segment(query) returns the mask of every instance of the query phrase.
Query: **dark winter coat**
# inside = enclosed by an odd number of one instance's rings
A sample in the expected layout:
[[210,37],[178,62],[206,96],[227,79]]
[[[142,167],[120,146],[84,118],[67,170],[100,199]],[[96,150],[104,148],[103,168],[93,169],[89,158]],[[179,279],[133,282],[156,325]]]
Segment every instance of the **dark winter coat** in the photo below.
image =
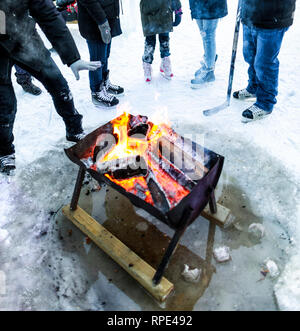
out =
[[189,0],[191,12],[192,19],[216,19],[221,18],[227,15],[228,13],[227,4],[227,0]]
[[145,36],[155,35],[153,34],[167,33],[173,31],[173,11],[179,10],[181,8],[181,4],[180,0],[141,0],[140,3],[141,18],[142,22],[143,32]]
[[44,45],[42,40],[36,30],[35,23],[37,22],[53,46],[60,56],[64,64],[71,64],[80,59],[80,56],[74,41],[64,21],[51,0],[24,0],[20,1],[10,0],[0,0],[0,11],[5,12],[6,22],[6,34],[0,40],[0,47],[4,48],[10,57],[22,63],[24,62],[28,65],[38,70],[43,62],[39,60],[49,56],[49,52]]
[[81,34],[84,39],[96,41],[101,40],[101,35],[98,26],[103,24],[107,19],[110,25],[112,37],[118,36],[122,33],[120,25],[120,18],[119,20],[120,9],[119,0],[77,0],[78,10],[78,19],[79,29]]
[[289,27],[293,24],[294,12],[295,12],[296,0],[242,0],[242,8],[241,17],[243,23],[250,26],[253,25],[256,27],[266,29],[273,29]]

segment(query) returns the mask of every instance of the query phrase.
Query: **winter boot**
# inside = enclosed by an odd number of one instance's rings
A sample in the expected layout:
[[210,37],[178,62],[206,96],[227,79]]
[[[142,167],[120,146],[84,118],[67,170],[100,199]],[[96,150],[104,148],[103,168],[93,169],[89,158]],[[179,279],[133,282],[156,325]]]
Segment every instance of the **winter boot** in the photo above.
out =
[[215,81],[215,78],[214,71],[212,70],[209,71],[205,70],[203,72],[194,79],[191,80],[191,86],[193,89],[197,89],[202,87],[205,83],[209,83]]
[[95,106],[102,108],[113,108],[117,105],[119,104],[119,100],[114,96],[113,95],[108,93],[106,89],[105,84],[102,84],[102,85],[99,92],[92,92],[92,101]]
[[9,155],[0,157],[0,172],[5,174],[9,176],[11,176],[13,175],[16,168],[15,163],[15,154],[11,154]]
[[145,81],[148,83],[152,81],[152,65],[150,63],[144,62],[143,61],[143,65],[144,73]]
[[245,123],[246,123],[262,119],[271,114],[273,112],[271,111],[266,111],[260,108],[255,105],[253,105],[248,108],[242,113],[242,122]]
[[111,94],[120,96],[120,95],[124,94],[124,88],[120,87],[121,86],[111,84],[109,77],[109,71],[108,71],[103,75],[104,77],[104,84],[108,93]]
[[35,86],[32,82],[27,82],[29,83],[21,84],[20,84],[25,92],[26,92],[33,95],[37,96],[41,94],[42,92],[42,91],[39,87]]
[[167,57],[162,58],[162,60],[160,68],[161,75],[165,78],[169,80],[174,76],[172,72],[170,57],[169,56]]
[[36,96],[40,95],[42,92],[42,91],[39,87],[35,86],[32,82],[32,78],[31,78],[30,74],[26,73],[24,74],[16,73],[17,81],[17,82],[21,87],[22,85],[23,90],[28,93]]
[[247,91],[247,89],[244,89],[237,91],[233,93],[233,97],[240,100],[247,101],[245,100],[249,101],[253,101],[251,102],[255,101],[256,97],[255,94],[253,94]]

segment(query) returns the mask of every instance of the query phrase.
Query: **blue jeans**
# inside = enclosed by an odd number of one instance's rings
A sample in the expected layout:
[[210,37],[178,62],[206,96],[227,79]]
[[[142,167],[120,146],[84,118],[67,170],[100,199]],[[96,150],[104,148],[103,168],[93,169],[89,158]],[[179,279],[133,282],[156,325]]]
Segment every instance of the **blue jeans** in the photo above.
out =
[[108,59],[110,55],[111,43],[110,44],[106,44],[101,41],[95,41],[87,40],[88,48],[89,48],[90,58],[91,61],[101,61],[102,65],[98,70],[89,72],[90,88],[92,92],[99,92],[100,90],[101,85],[103,82],[103,74],[107,73],[108,71]]
[[219,19],[197,19],[196,21],[200,30],[201,35],[202,37],[204,52],[204,60],[206,68],[206,70],[210,71],[214,70],[215,66],[216,50],[216,31]]
[[248,74],[249,78],[247,89],[251,94],[256,94],[257,100],[255,105],[266,111],[272,112],[273,108],[277,101],[276,98],[278,91],[279,62],[278,57],[284,35],[288,28],[276,29],[262,29],[254,27],[250,27],[245,25],[243,27],[243,53],[245,61],[249,64]]

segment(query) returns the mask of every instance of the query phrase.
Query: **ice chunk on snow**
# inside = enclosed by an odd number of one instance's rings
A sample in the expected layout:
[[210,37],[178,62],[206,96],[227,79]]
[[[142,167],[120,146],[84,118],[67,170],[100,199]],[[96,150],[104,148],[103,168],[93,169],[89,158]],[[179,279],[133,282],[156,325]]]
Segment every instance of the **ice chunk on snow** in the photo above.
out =
[[215,258],[217,262],[221,263],[229,261],[231,259],[230,252],[230,248],[226,246],[221,246],[216,248],[215,248],[213,252]]
[[0,242],[2,242],[6,241],[6,240],[9,236],[9,235],[8,231],[0,228]]
[[271,277],[274,278],[278,277],[280,273],[277,265],[273,260],[270,259],[266,259],[264,263],[267,270],[268,270]]
[[254,237],[258,239],[260,239],[264,237],[265,233],[265,229],[263,225],[259,223],[253,223],[249,226],[248,230],[249,234],[250,234]]
[[275,293],[280,310],[296,311],[300,311],[300,255],[293,257],[290,261],[286,267],[279,280],[275,286]]
[[200,277],[200,269],[194,268],[196,269],[190,269],[190,267],[189,266],[185,264],[184,267],[184,272],[183,270],[182,275],[185,281],[192,283],[197,283],[199,281]]

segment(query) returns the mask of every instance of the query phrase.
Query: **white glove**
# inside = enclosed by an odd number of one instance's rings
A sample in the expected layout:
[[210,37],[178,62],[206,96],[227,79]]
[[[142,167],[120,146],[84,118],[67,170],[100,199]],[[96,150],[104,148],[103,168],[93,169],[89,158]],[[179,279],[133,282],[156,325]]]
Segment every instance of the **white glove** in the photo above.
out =
[[75,62],[74,62],[70,67],[74,74],[76,78],[76,80],[80,80],[79,71],[84,70],[95,71],[101,67],[102,65],[100,61],[96,61],[88,62],[83,60],[79,60]]

